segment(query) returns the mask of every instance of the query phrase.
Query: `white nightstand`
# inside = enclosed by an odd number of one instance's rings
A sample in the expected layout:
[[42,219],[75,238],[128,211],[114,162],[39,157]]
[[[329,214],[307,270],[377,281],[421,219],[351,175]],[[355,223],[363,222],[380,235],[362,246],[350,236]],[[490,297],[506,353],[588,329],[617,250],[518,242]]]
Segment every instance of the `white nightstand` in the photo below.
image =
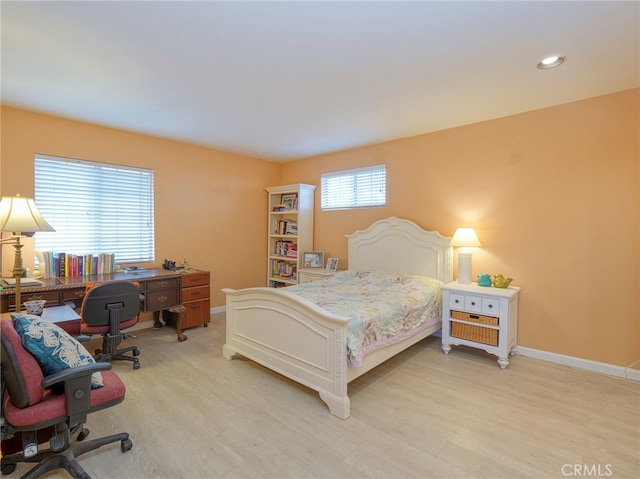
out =
[[299,284],[307,283],[327,278],[332,276],[338,272],[321,268],[303,268],[298,271],[298,280]]
[[498,363],[503,370],[509,365],[509,355],[516,344],[517,334],[518,296],[520,288],[515,286],[505,288],[485,287],[479,286],[475,283],[465,285],[454,282],[442,286],[443,294],[442,347],[444,354],[449,354],[452,345],[465,345],[484,350],[491,354],[498,356]]

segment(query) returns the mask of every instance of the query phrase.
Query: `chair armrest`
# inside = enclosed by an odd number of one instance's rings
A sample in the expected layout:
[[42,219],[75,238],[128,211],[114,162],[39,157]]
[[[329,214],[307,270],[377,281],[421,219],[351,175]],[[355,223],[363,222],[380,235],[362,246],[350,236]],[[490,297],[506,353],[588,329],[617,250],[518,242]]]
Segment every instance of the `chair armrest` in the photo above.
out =
[[50,387],[58,383],[63,383],[66,406],[67,423],[69,428],[73,428],[86,422],[88,412],[90,407],[91,389],[91,375],[96,372],[111,370],[111,363],[107,362],[95,362],[97,363],[88,364],[67,369],[43,378],[42,385],[45,387]]
[[89,385],[91,375],[95,372],[105,371],[111,369],[111,363],[107,362],[95,362],[97,363],[88,364],[66,369],[57,373],[44,377],[42,381],[42,386],[46,388],[60,382],[65,382],[74,379],[85,377],[89,378]]

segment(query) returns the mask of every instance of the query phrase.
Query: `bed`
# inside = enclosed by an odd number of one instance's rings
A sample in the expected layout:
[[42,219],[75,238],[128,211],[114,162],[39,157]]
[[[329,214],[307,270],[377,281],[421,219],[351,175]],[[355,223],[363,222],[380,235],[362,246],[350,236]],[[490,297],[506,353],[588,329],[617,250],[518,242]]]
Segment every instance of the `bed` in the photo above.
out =
[[[329,408],[330,413],[342,419],[350,417],[350,400],[347,393],[348,383],[400,352],[439,330],[441,321],[417,329],[417,333],[367,353],[358,363],[360,367],[349,367],[347,342],[349,321],[348,315],[332,313],[302,296],[293,293],[297,287],[281,288],[256,287],[237,290],[223,289],[226,296],[226,341],[223,347],[223,356],[230,360],[239,354],[316,391]],[[347,235],[348,245],[348,272],[380,271],[426,276],[445,283],[452,281],[452,254],[449,237],[445,237],[435,231],[426,231],[409,220],[392,217],[374,222],[368,229]]]

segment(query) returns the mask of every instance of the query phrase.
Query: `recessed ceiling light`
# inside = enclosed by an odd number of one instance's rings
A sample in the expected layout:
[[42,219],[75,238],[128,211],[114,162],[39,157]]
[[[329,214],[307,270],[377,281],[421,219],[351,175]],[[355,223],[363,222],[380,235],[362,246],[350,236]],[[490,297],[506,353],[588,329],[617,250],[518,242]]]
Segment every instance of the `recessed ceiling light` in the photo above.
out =
[[566,57],[558,56],[551,56],[544,59],[538,63],[537,68],[540,69],[549,69],[557,67],[564,63]]

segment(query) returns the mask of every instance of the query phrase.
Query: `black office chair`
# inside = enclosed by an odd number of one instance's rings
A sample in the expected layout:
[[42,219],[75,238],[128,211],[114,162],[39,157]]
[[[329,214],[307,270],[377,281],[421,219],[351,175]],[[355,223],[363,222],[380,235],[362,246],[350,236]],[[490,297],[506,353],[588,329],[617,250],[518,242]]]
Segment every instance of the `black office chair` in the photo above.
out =
[[121,331],[133,326],[137,323],[140,310],[140,296],[137,285],[130,281],[104,281],[90,288],[85,296],[81,308],[81,333],[84,335],[103,334],[103,340],[102,349],[95,350],[95,361],[125,360],[133,361],[133,369],[137,369],[141,366],[137,357],[140,353],[138,348],[134,346],[118,349],[118,345],[130,335]]

